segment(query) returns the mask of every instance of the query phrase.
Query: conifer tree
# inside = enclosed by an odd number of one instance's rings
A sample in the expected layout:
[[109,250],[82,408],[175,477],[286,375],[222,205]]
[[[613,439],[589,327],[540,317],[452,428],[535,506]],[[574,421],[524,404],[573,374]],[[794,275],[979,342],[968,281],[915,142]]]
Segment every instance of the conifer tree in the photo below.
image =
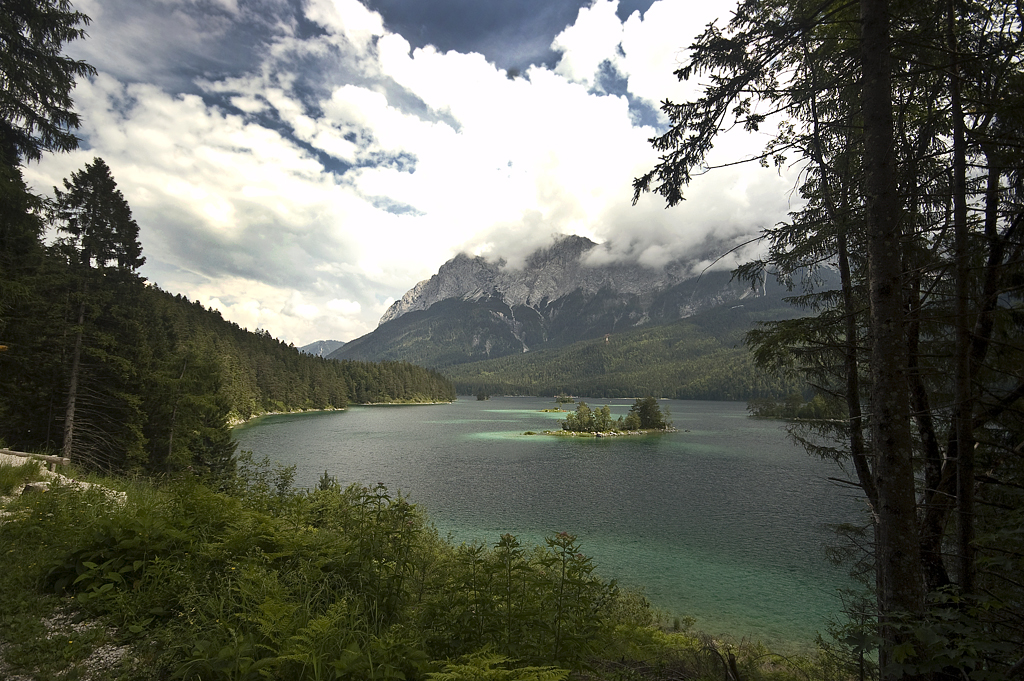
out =
[[[703,168],[717,133],[733,123],[757,131],[773,112],[785,117],[760,159],[766,165],[800,165],[803,204],[788,221],[764,231],[768,256],[739,272],[756,281],[774,271],[804,290],[794,299],[813,314],[768,326],[749,336],[760,364],[804,375],[824,399],[847,408],[847,419],[805,423],[805,441],[813,452],[849,462],[871,510],[882,675],[885,679],[955,673],[959,677],[1020,673],[1024,666],[1024,637],[1009,622],[1021,622],[1021,590],[995,566],[1007,555],[1024,556],[1020,542],[1006,543],[1005,524],[1021,515],[1024,465],[1020,454],[1024,353],[1020,275],[1024,243],[1020,194],[1024,171],[1020,119],[1024,94],[1024,31],[1018,2],[930,2],[745,0],[725,29],[713,25],[695,41],[690,61],[676,73],[682,78],[703,75],[710,84],[694,102],[663,105],[672,127],[651,142],[663,155],[657,167],[634,182],[636,193],[655,191],[671,206],[681,200],[694,168]],[[836,268],[842,280],[838,290],[815,288],[815,268]],[[988,580],[980,587],[979,557],[987,552]],[[975,497],[1000,505],[1006,515],[988,513]]]
[[42,203],[25,185],[20,166],[27,161],[39,160],[44,152],[61,152],[77,148],[78,140],[74,133],[79,124],[78,114],[73,110],[71,95],[76,78],[96,73],[92,67],[61,54],[65,44],[82,37],[90,18],[72,9],[69,0],[4,0],[0,5],[0,346],[9,347],[13,363],[24,361],[24,344],[21,339],[7,339],[5,330],[12,306],[32,296],[36,283],[33,279],[42,257],[40,208]]
[[79,115],[73,110],[71,94],[77,78],[95,74],[95,69],[83,61],[75,60],[61,53],[65,44],[85,36],[84,28],[90,21],[89,17],[73,9],[69,0],[3,0],[0,15],[0,154],[4,163],[14,165],[27,161],[39,160],[45,151],[65,152],[77,148],[78,140],[73,131],[79,126]]
[[51,219],[63,236],[58,241],[57,247],[67,260],[72,276],[76,280],[77,296],[73,345],[68,383],[62,451],[64,456],[72,457],[75,452],[75,431],[83,353],[83,341],[87,317],[86,313],[90,305],[102,304],[102,297],[109,297],[110,287],[137,279],[137,269],[145,262],[138,239],[139,228],[123,195],[119,190],[108,167],[102,159],[97,158],[64,181],[64,192],[54,187],[55,199]]

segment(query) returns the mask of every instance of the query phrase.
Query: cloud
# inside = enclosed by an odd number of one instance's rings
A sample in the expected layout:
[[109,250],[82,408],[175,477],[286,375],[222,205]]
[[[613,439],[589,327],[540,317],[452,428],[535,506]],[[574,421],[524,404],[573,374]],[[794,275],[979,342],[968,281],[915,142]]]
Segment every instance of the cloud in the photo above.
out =
[[680,82],[674,73],[685,61],[687,48],[709,23],[717,20],[720,27],[729,21],[731,11],[735,9],[736,2],[681,2],[674,0],[658,0],[642,16],[636,11],[623,23],[621,49],[613,63],[617,71],[627,79],[629,92],[655,106],[666,99],[682,102],[698,93],[700,78]]
[[573,82],[581,83],[589,87],[594,85],[603,63],[618,60],[620,47],[623,37],[623,26],[616,14],[618,0],[595,0],[591,6],[580,9],[575,23],[564,30],[553,40],[552,48],[562,53],[562,57],[553,71]]
[[[503,258],[514,265],[559,234],[581,234],[608,244],[600,257],[632,259],[651,266],[706,247],[711,233],[729,242],[778,220],[786,210],[785,177],[736,167],[695,181],[683,206],[667,212],[655,197],[646,196],[633,208],[631,180],[658,161],[647,140],[659,131],[636,123],[631,97],[654,101],[678,91],[671,73],[698,12],[691,3],[663,0],[621,22],[615,0],[599,0],[580,10],[574,24],[559,32],[552,46],[562,55],[554,68],[534,64],[515,79],[483,54],[413,46],[406,38],[388,30],[380,15],[355,0],[310,0],[299,15],[286,0],[168,1],[136,4],[118,0],[88,0],[96,19],[91,30],[115,47],[88,46],[101,74],[77,87],[74,100],[83,118],[84,149],[28,167],[25,177],[42,192],[99,155],[108,162],[139,223],[147,263],[143,273],[158,285],[211,305],[244,327],[264,329],[298,346],[321,338],[351,339],[372,329],[388,304],[460,251]],[[610,67],[627,82],[627,94],[604,93],[598,71]],[[722,142],[721,156],[750,152],[751,138]],[[165,70],[179,51],[190,75]],[[147,44],[154,54],[140,62],[133,61]],[[254,45],[239,46],[248,29]]]
[[375,36],[382,36],[385,32],[382,19],[379,13],[370,10],[356,0],[309,0],[305,7],[305,15],[307,19],[318,24],[331,33],[342,36],[362,50],[366,50]]
[[335,312],[345,315],[351,315],[358,314],[361,310],[361,305],[355,301],[340,299],[333,299],[327,302],[327,308]]

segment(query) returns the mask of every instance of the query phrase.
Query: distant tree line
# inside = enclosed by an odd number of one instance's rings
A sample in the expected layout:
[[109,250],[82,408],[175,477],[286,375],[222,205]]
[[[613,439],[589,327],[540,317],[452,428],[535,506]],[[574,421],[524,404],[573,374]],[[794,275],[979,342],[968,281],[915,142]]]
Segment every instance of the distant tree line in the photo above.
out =
[[783,400],[765,399],[756,399],[748,402],[747,410],[752,416],[760,418],[789,419],[838,419],[845,418],[845,414],[834,401],[829,401],[821,394],[815,394],[810,400],[806,400],[801,393],[793,393]]

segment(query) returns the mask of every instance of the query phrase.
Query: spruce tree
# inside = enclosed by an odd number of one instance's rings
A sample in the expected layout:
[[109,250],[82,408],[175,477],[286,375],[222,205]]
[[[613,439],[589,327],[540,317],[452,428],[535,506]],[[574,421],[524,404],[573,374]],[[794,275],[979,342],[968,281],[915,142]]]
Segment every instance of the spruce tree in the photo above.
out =
[[[138,280],[137,269],[145,262],[138,239],[139,228],[108,167],[102,159],[98,158],[63,181],[64,191],[54,188],[55,198],[51,218],[61,236],[56,247],[65,258],[75,283],[74,336],[69,369],[62,452],[69,459],[82,451],[76,447],[75,432],[83,372],[83,342],[90,340],[98,364],[126,375],[137,369],[130,360],[117,362],[119,350],[132,350],[138,346],[117,335],[107,338],[97,333],[86,335],[87,326],[105,314],[118,312],[115,289]],[[108,407],[102,403],[108,396],[129,406],[129,412],[137,412],[137,399],[122,392],[116,397],[107,395],[94,385],[89,388],[94,398],[90,408],[101,413]],[[109,449],[105,435],[108,429],[93,428],[93,448]],[[141,445],[137,436],[127,455],[137,453]],[[131,324],[122,324],[122,331],[129,329]],[[93,423],[103,415],[95,413]]]

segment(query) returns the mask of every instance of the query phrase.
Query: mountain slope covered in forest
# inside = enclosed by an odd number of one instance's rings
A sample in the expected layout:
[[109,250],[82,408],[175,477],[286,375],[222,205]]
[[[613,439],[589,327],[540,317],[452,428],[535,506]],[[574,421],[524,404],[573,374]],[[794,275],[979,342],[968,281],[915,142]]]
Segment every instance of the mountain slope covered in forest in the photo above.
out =
[[459,394],[480,394],[579,395],[591,397],[628,397],[649,395],[680,399],[741,400],[760,398],[780,398],[803,389],[803,383],[768,374],[755,367],[743,341],[744,334],[760,321],[787,318],[794,315],[794,309],[775,297],[758,297],[736,305],[724,305],[672,323],[645,327],[524,354],[511,354],[495,359],[448,366],[441,370],[454,384]]

